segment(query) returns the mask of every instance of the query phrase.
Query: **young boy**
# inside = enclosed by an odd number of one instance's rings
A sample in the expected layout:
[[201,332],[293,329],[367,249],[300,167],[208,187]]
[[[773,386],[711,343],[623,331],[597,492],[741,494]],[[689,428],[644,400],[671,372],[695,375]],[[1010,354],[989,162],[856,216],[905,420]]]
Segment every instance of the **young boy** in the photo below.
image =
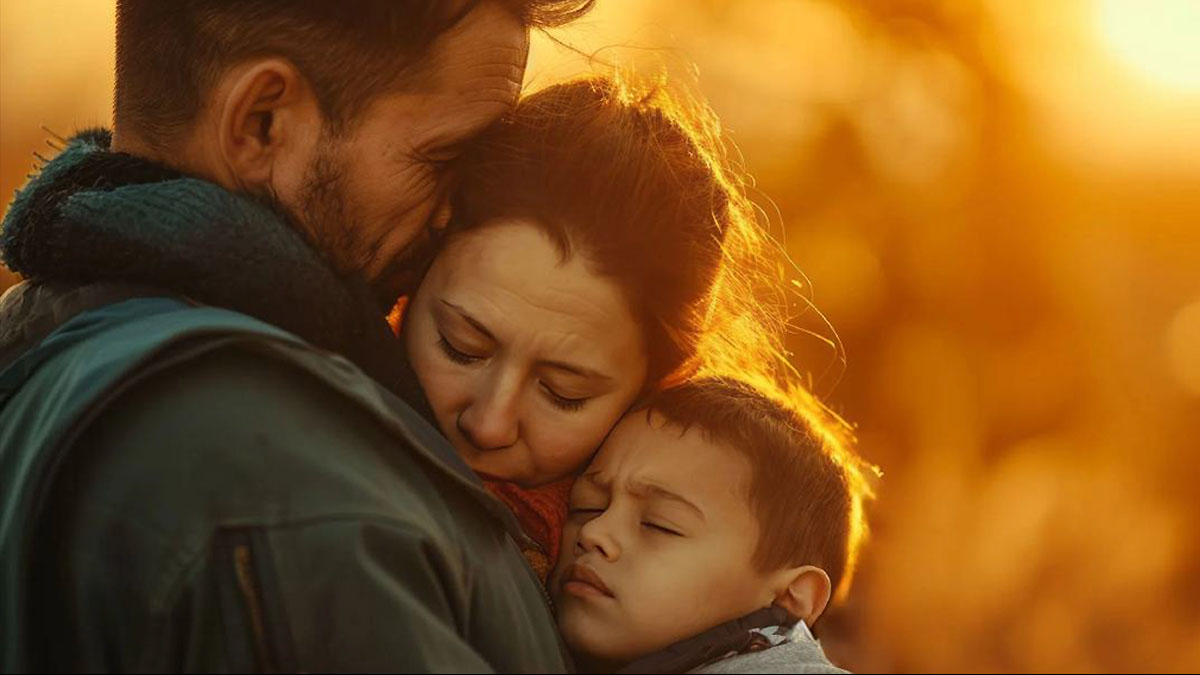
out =
[[802,418],[742,383],[708,378],[663,393],[621,420],[572,490],[560,557],[549,583],[563,637],[584,669],[596,671],[730,673],[735,672],[844,673],[828,661],[809,629],[821,615],[847,569],[859,529],[851,520],[858,517],[851,471],[833,458]]

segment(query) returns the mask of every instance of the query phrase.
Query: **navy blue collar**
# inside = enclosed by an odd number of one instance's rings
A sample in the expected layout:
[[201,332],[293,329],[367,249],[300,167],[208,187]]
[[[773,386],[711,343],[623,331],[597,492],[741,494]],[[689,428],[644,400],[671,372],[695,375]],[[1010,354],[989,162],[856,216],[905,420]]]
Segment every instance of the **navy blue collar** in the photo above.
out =
[[747,615],[725,623],[673,644],[659,651],[643,657],[617,670],[618,674],[631,673],[685,673],[733,653],[741,653],[759,646],[760,629],[789,625],[795,623],[782,607],[772,606],[757,610]]

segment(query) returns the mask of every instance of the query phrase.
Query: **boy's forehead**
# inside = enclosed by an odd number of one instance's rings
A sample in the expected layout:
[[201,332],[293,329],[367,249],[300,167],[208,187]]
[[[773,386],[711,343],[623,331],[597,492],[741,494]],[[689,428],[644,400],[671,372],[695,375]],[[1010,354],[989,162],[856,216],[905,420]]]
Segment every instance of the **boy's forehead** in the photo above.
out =
[[707,433],[695,426],[687,429],[665,420],[659,413],[643,411],[630,412],[620,421],[585,472],[598,482],[607,483],[618,480],[650,481],[690,492],[725,493],[732,489],[740,494],[748,481],[750,468],[749,463],[740,453],[712,441]]
[[598,469],[607,471],[626,462],[632,457],[649,453],[657,455],[670,455],[679,450],[681,446],[693,443],[702,435],[698,429],[685,430],[681,427],[667,421],[659,414],[652,411],[636,410],[625,414],[607,438],[589,467],[589,474]]

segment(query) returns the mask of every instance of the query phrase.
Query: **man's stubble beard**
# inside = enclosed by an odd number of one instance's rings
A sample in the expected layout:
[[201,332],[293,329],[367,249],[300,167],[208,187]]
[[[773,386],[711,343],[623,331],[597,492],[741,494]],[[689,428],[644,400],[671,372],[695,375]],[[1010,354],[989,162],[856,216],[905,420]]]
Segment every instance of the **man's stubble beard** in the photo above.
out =
[[339,159],[336,142],[323,136],[305,173],[297,212],[292,212],[275,199],[273,207],[293,225],[325,259],[339,276],[368,288],[383,313],[390,311],[400,297],[414,292],[439,247],[439,241],[430,228],[422,228],[386,267],[378,279],[368,279],[365,272],[380,256],[378,242],[363,242],[364,227],[357,220],[346,195],[347,159]]
[[314,156],[306,170],[299,198],[298,212],[291,215],[292,219],[299,224],[312,245],[323,255],[339,275],[366,282],[365,270],[374,257],[372,251],[360,251],[356,231],[361,231],[349,210],[346,196],[345,179],[347,172],[337,158],[336,145],[323,134],[314,152]]

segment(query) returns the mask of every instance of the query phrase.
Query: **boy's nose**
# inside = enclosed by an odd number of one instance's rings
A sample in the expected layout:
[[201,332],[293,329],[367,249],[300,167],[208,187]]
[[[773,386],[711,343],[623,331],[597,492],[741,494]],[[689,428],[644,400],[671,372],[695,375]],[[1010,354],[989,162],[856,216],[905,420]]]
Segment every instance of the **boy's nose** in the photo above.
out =
[[601,514],[582,526],[577,544],[580,553],[587,552],[593,552],[598,554],[608,561],[616,561],[621,556],[621,548],[616,538],[608,528],[604,518],[605,514]]

